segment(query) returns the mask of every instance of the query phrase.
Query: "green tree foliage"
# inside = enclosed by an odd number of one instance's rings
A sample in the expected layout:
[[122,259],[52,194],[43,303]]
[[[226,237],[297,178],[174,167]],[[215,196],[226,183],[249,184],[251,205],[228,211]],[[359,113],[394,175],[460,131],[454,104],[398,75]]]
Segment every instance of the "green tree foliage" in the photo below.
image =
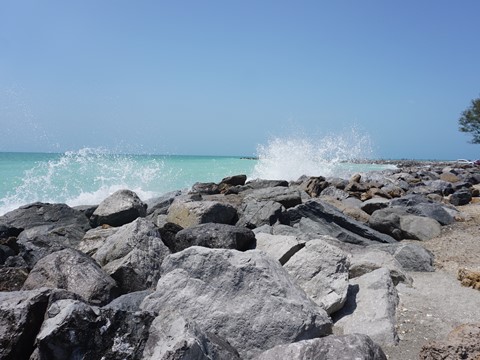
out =
[[476,144],[480,144],[480,97],[471,101],[471,106],[464,111],[463,111],[461,116],[459,120],[459,131],[464,132],[471,133],[473,137],[470,143]]

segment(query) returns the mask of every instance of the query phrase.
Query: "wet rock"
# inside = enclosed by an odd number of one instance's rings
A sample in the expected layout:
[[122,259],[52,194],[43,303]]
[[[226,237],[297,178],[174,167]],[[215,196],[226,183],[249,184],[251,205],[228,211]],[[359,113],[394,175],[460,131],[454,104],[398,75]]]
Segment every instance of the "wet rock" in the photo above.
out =
[[91,217],[90,220],[94,227],[104,224],[106,224],[117,227],[131,222],[137,218],[146,216],[147,205],[141,201],[137,194],[130,190],[119,190],[114,193],[102,201]]
[[65,249],[51,254],[38,261],[28,276],[23,286],[24,291],[46,287],[64,289],[72,292],[81,296],[86,300],[94,304],[102,305],[107,303],[114,298],[117,293],[116,283],[112,278],[105,273],[95,261],[86,255],[74,249]]
[[211,249],[200,247],[191,247],[183,251],[169,256],[162,263],[162,276],[158,283],[156,292],[146,298],[140,307],[144,310],[166,313],[177,312],[186,319],[197,323],[201,330],[218,334],[238,350],[242,358],[249,359],[262,351],[277,345],[326,335],[331,332],[331,322],[324,310],[310,300],[304,292],[294,284],[287,272],[276,260],[259,251],[239,252],[235,250]]
[[293,255],[286,263],[284,267],[296,282],[310,297],[314,301],[327,311],[329,315],[341,309],[346,300],[348,287],[349,270],[350,262],[346,253],[338,248],[327,243],[322,240],[311,240],[306,243],[304,247]]
[[342,328],[345,334],[349,334],[358,333],[370,336],[372,340],[381,346],[388,345],[395,345],[398,341],[395,325],[396,321],[395,315],[398,302],[398,295],[392,280],[388,269],[382,268],[355,279],[350,280],[347,300],[343,308],[334,315],[335,326]]
[[368,336],[360,334],[352,334],[350,335],[338,335],[309,340],[305,340],[286,345],[280,345],[275,347],[260,354],[255,360],[277,360],[281,359],[298,360],[328,360],[351,359],[374,360],[385,360],[387,359],[381,348],[371,340]]
[[116,232],[108,237],[103,244],[97,251],[93,257],[102,267],[104,271],[112,277],[117,283],[121,293],[125,293],[143,290],[155,286],[160,276],[160,265],[164,258],[171,253],[170,251],[160,238],[160,234],[156,226],[149,220],[142,218],[137,218],[136,220],[119,228]]

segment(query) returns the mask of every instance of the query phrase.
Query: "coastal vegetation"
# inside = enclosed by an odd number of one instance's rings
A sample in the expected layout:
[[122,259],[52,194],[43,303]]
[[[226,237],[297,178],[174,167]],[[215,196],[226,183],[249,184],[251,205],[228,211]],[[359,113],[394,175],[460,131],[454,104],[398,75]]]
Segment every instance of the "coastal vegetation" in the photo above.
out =
[[472,137],[471,143],[476,144],[480,144],[480,97],[475,99],[471,100],[471,105],[467,109],[463,111],[461,116],[459,120],[459,130],[462,132],[471,133]]

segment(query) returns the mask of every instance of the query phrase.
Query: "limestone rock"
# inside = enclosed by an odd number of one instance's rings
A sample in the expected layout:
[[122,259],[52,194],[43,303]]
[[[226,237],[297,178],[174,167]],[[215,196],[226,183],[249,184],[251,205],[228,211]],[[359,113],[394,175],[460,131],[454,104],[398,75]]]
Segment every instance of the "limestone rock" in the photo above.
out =
[[335,326],[342,328],[345,334],[349,334],[358,333],[370,336],[372,340],[381,346],[388,345],[395,345],[398,341],[395,325],[396,323],[396,307],[398,304],[398,295],[392,280],[388,269],[381,268],[355,279],[350,280],[347,300],[343,308],[335,314]]
[[191,247],[178,253],[167,256],[162,265],[162,276],[158,283],[156,292],[146,298],[141,305],[142,310],[166,313],[175,312],[187,319],[196,323],[202,331],[215,333],[222,337],[238,350],[242,358],[249,359],[262,351],[280,344],[327,335],[331,332],[331,321],[323,309],[310,300],[304,292],[296,285],[279,262],[260,251],[254,250],[243,252],[232,250]]
[[308,241],[303,248],[294,254],[286,263],[284,267],[300,287],[318,304],[330,314],[340,310],[346,301],[348,286],[349,269],[350,263],[347,254],[338,248],[320,239]]

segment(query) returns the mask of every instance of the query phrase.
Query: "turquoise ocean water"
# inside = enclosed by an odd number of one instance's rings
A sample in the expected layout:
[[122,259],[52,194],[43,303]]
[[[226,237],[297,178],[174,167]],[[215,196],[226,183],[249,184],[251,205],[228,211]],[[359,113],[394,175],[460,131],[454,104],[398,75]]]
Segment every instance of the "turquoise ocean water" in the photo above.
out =
[[45,153],[0,153],[0,215],[12,210],[22,205],[37,201],[54,203],[61,202],[72,206],[97,204],[116,190],[127,188],[136,192],[143,201],[170,191],[189,188],[196,182],[218,182],[224,177],[239,174],[246,174],[250,180],[255,178],[296,180],[300,175],[349,176],[354,172],[384,169],[383,165],[353,164],[338,156],[330,157],[313,150],[302,148],[303,144],[278,144],[272,143],[259,151],[259,159],[255,160],[231,156],[177,156],[155,155],[119,155],[104,150],[87,148],[59,154]]

